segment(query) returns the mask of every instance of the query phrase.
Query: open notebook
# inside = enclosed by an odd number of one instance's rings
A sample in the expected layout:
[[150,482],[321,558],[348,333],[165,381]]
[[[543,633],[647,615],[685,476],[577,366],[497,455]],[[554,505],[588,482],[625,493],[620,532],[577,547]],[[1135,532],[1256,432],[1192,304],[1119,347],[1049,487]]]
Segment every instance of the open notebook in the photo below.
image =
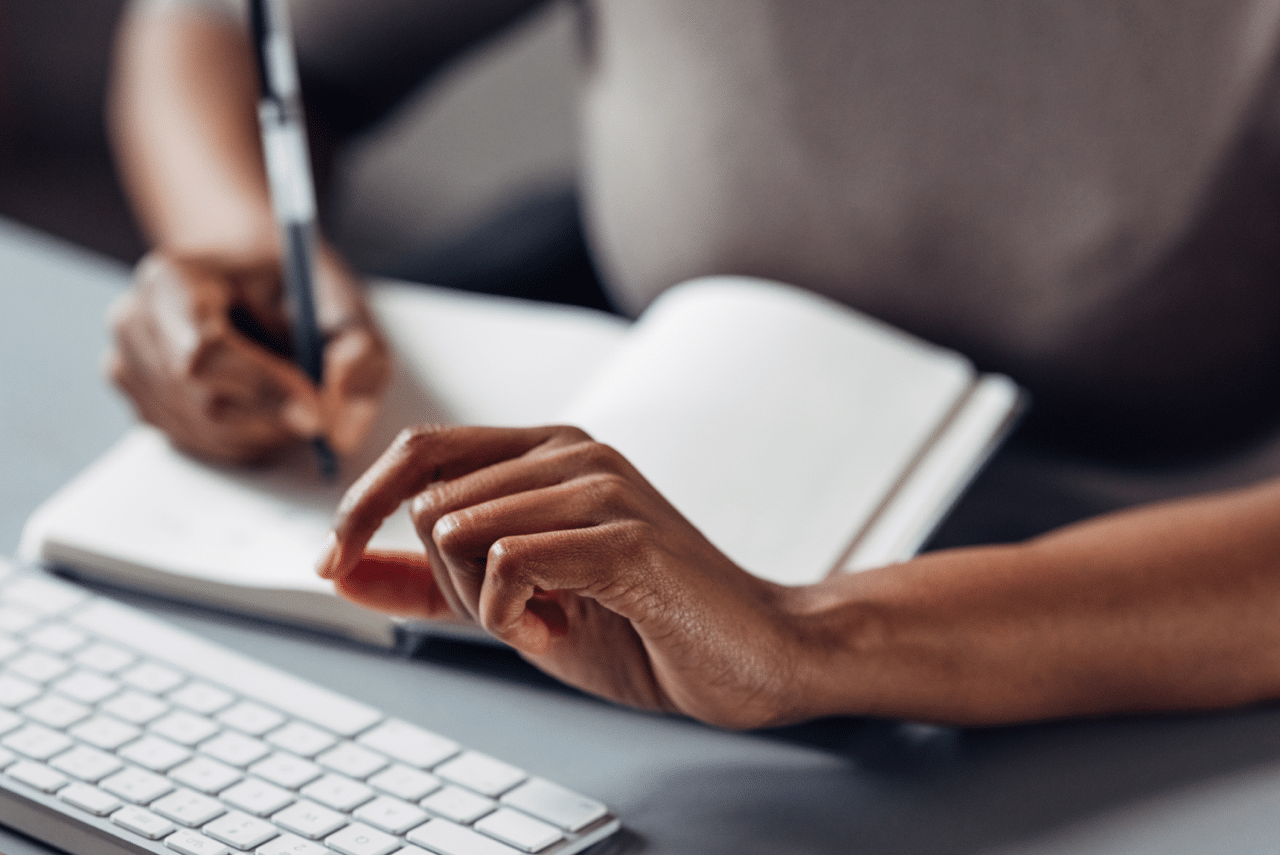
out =
[[[340,484],[321,484],[306,448],[268,470],[250,472],[209,466],[182,456],[152,429],[139,426],[32,514],[22,537],[21,558],[66,572],[306,626],[389,647],[396,642],[398,621],[344,602],[311,570],[341,492],[406,424],[432,422],[522,425],[555,422],[575,424],[622,451],[659,490],[733,560],[752,573],[786,584],[810,583],[836,571],[866,568],[907,558],[915,552],[1004,433],[1019,408],[1019,390],[1004,376],[977,374],[966,359],[839,305],[788,286],[739,276],[694,280],[669,290],[634,323],[593,311],[480,296],[387,281],[372,284],[371,301],[400,360],[380,423],[362,454],[343,462]],[[379,531],[375,547],[422,550],[403,510]],[[472,636],[475,629],[438,624],[442,634]]]

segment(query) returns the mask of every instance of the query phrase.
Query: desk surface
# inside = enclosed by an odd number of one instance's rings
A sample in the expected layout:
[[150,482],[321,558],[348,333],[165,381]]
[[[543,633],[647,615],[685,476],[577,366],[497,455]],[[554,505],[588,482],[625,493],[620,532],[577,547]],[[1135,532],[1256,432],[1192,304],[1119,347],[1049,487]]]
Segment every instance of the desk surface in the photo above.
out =
[[[1077,722],[984,730],[956,730],[882,721],[830,720],[763,734],[728,734],[682,720],[630,713],[561,688],[504,653],[441,646],[407,659],[194,610],[136,599],[134,603],[188,628],[603,799],[620,812],[628,831],[606,851],[658,853],[1003,853],[1271,853],[1280,848],[1280,708],[1216,715]],[[101,381],[98,366],[105,343],[104,310],[126,280],[124,268],[0,221],[0,351],[6,370],[0,385],[0,550],[14,552],[22,522],[33,506],[108,446],[130,422],[130,412]],[[8,855],[47,855],[49,849],[0,827],[0,850]]]

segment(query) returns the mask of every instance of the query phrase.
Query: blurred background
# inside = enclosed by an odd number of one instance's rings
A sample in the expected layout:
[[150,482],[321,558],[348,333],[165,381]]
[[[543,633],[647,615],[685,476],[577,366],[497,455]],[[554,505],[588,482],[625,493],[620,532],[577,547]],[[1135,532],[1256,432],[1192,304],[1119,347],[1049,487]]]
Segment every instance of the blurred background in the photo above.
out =
[[[437,245],[446,246],[529,196],[560,192],[571,186],[575,163],[576,34],[572,11],[566,3],[554,3],[455,63],[344,157],[326,214],[333,238],[359,268],[378,273],[406,255]],[[125,261],[134,261],[145,248],[115,178],[104,130],[103,103],[113,31],[123,0],[0,0],[0,214]]]

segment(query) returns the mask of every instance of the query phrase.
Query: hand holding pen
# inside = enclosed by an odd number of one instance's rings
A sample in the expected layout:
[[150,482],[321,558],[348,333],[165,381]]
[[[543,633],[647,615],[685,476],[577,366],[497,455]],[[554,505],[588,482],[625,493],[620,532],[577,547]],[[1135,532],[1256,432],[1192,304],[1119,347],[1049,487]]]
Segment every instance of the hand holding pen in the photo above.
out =
[[[191,18],[178,26],[166,21],[165,61],[179,65],[168,75],[122,73],[117,96],[133,113],[117,121],[129,134],[120,144],[126,179],[156,248],[137,266],[133,285],[114,310],[115,348],[109,360],[111,375],[144,419],[166,431],[176,445],[200,457],[223,463],[261,463],[292,445],[324,436],[339,455],[354,449],[366,435],[378,410],[389,370],[388,352],[366,305],[358,278],[321,239],[311,267],[316,335],[309,346],[291,342],[289,305],[282,282],[287,242],[274,237],[281,222],[273,215],[256,115],[259,97],[257,65],[246,27]],[[318,359],[322,384],[293,357],[308,350]],[[155,39],[155,35],[125,33],[125,38]]]

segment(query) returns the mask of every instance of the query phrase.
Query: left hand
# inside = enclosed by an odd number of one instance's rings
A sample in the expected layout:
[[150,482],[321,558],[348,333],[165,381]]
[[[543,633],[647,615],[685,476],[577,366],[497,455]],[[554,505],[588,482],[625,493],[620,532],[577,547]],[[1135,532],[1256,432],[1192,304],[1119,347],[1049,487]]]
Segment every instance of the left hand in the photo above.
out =
[[[345,496],[336,521],[333,545],[319,567],[345,597],[372,608],[437,620],[451,611],[475,621],[544,670],[577,687],[640,708],[682,712],[716,725],[745,728],[804,718],[797,682],[805,678],[798,633],[789,618],[788,589],[749,575],[720,552],[674,508],[619,453],[571,427],[504,429],[468,427],[423,427],[406,431]],[[383,519],[407,500],[428,561],[363,555],[366,544]]]

